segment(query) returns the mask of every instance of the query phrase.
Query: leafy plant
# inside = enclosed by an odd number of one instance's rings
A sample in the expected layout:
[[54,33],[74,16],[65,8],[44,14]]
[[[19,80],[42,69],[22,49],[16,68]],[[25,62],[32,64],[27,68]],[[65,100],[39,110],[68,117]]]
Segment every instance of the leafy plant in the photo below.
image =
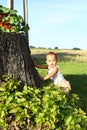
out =
[[23,16],[17,15],[17,11],[16,10],[12,10],[8,8],[4,7],[0,5],[0,31],[7,32],[14,32],[19,33],[20,32],[24,32],[29,29],[28,25],[26,26],[25,27],[25,22],[22,17]]
[[13,128],[13,130],[15,129],[28,130],[71,130],[86,130],[87,128],[87,114],[78,106],[79,100],[79,99],[78,95],[74,94],[67,94],[63,91],[58,88],[59,87],[52,85],[54,84],[49,84],[49,86],[45,86],[41,89],[37,89],[26,86],[25,85],[23,89],[21,89],[21,82],[7,76],[3,76],[2,78],[2,82],[0,88],[0,129],[3,130],[8,130]]

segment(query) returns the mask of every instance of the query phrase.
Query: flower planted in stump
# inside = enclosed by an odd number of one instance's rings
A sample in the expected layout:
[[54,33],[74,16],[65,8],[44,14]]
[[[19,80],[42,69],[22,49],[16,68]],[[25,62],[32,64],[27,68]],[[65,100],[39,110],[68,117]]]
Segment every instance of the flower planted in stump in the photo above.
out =
[[1,5],[0,6],[0,31],[6,32],[10,32],[23,33],[30,28],[27,26],[25,26],[25,22],[22,17],[23,16],[17,15],[17,11],[16,10],[12,10],[8,8],[4,7]]

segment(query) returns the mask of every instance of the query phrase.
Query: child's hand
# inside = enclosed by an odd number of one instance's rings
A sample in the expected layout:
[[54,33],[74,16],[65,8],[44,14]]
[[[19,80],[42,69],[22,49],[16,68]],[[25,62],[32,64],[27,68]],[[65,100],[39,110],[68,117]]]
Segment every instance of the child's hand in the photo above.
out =
[[45,80],[43,79],[45,78],[41,77],[40,76],[41,80]]
[[39,77],[42,81],[43,80],[45,79],[43,77],[39,75]]

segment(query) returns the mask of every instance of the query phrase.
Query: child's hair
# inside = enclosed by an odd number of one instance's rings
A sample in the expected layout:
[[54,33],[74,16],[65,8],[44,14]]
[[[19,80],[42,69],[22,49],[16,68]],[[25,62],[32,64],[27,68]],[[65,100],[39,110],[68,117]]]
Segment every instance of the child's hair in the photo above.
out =
[[58,59],[56,53],[52,52],[48,52],[45,56],[45,62],[47,60],[47,56],[50,55],[54,55],[57,61],[58,61]]

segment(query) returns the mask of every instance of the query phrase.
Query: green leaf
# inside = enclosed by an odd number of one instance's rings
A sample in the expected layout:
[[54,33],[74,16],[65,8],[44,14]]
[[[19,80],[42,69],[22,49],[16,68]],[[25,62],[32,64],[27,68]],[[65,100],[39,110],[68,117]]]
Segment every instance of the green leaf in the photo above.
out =
[[72,121],[72,116],[71,115],[66,118],[65,119],[65,125],[68,125],[66,126],[70,125],[71,119]]
[[18,111],[18,113],[22,111],[23,110],[19,107],[15,108],[13,108],[8,112],[11,113],[17,113]]
[[2,90],[2,92],[6,90],[4,89],[6,88],[0,87],[0,93]]
[[21,117],[18,113],[15,117],[15,122],[19,121],[21,118]]
[[8,98],[6,101],[6,105],[10,105],[9,104],[13,99],[13,95],[9,97]]
[[9,22],[11,25],[14,24],[14,20],[15,21],[13,17],[10,17]]
[[15,96],[22,97],[23,95],[23,93],[19,91],[18,90],[15,94]]
[[5,115],[5,113],[3,109],[0,114],[0,118],[3,118]]

